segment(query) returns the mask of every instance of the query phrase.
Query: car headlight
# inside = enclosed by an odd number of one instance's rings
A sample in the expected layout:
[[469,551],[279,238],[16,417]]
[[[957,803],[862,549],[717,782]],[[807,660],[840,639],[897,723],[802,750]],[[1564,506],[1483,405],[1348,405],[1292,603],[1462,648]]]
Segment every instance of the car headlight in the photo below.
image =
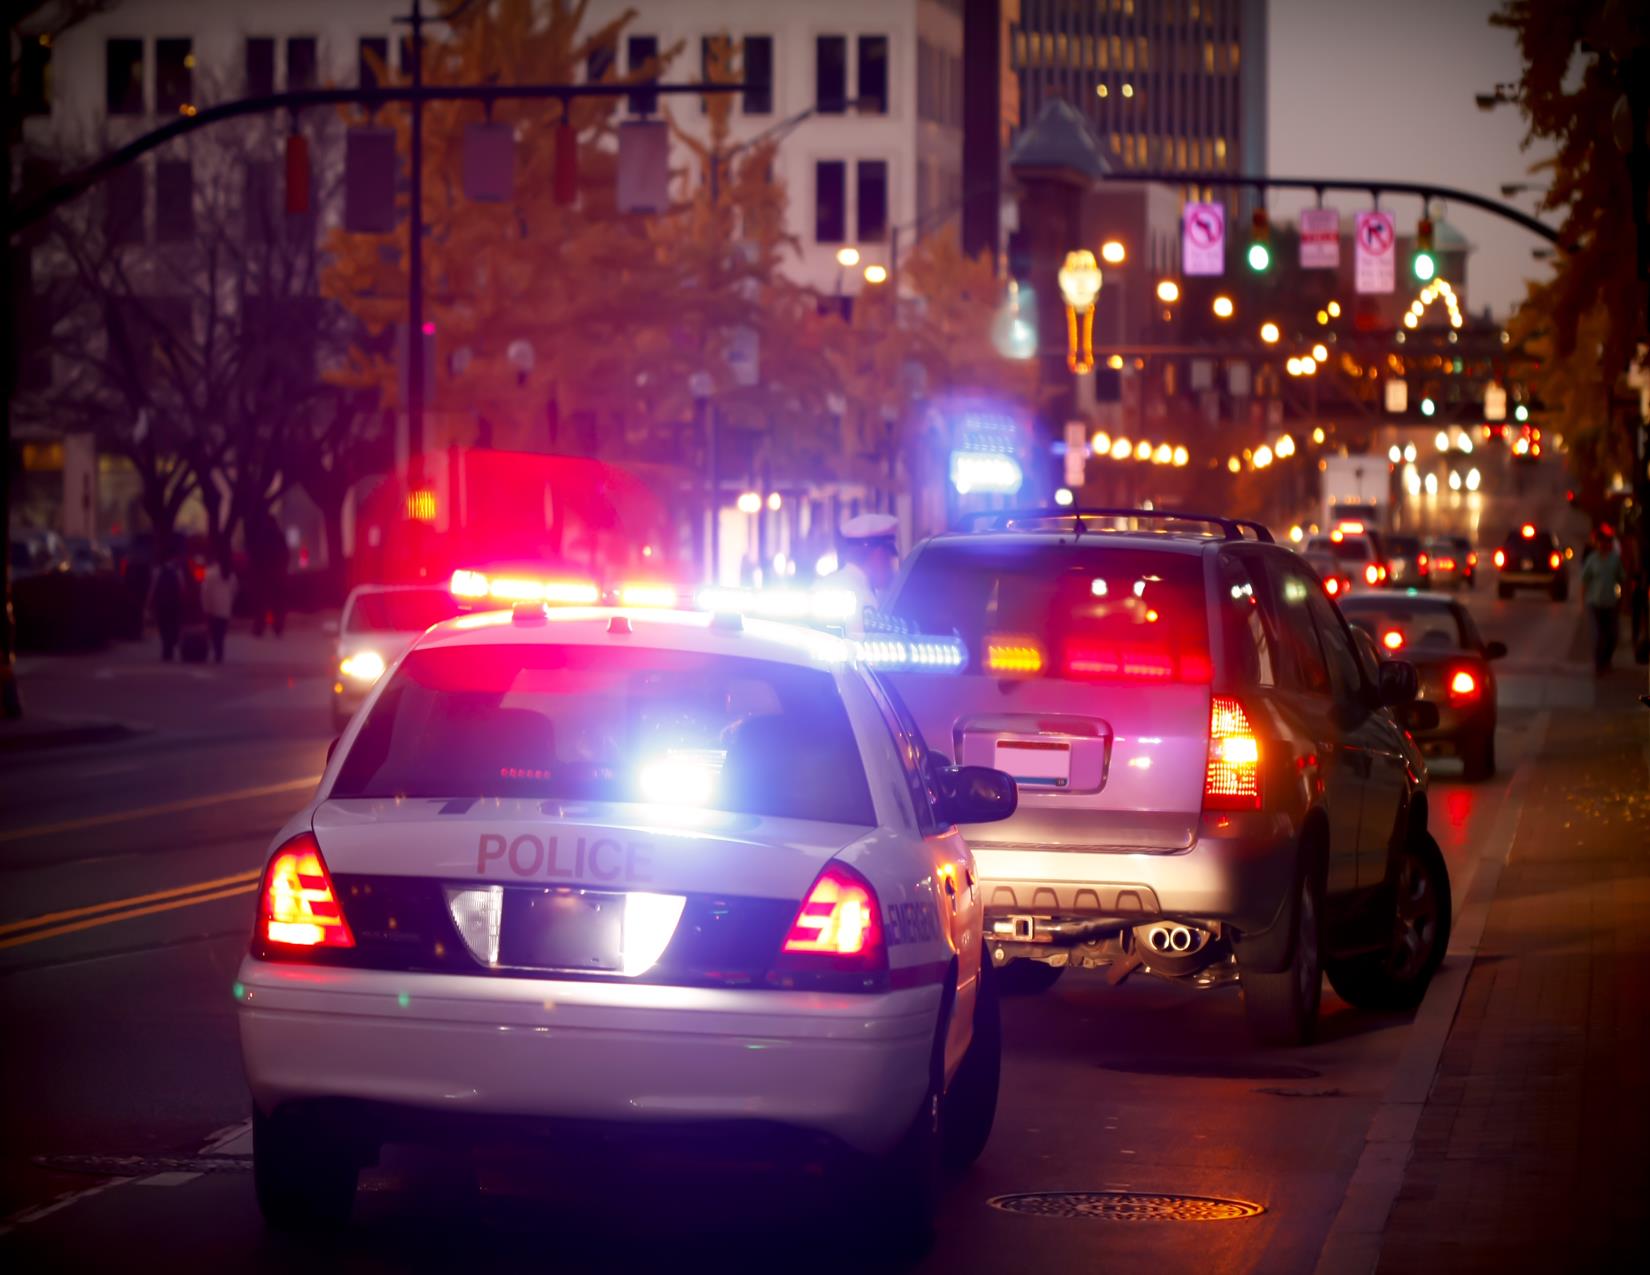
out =
[[340,673],[363,686],[372,686],[386,671],[386,662],[380,654],[372,650],[362,650],[341,660],[339,666]]

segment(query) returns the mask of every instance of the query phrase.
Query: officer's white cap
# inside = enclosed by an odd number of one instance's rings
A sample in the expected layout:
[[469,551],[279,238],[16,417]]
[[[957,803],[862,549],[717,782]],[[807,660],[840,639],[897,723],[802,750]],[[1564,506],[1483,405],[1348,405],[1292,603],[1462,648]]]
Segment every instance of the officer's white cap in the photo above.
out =
[[845,519],[841,526],[841,533],[846,540],[866,540],[892,538],[898,534],[898,519],[894,515],[878,513],[864,513]]

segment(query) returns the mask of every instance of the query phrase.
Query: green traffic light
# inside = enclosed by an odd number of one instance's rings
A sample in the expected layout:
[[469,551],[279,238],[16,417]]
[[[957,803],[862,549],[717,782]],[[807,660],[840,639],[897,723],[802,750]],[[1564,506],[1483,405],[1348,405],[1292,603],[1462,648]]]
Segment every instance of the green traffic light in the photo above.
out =
[[1269,269],[1271,259],[1269,247],[1264,242],[1254,242],[1249,245],[1247,252],[1247,261],[1250,269],[1258,273],[1264,272]]
[[1415,254],[1412,265],[1415,277],[1422,282],[1428,282],[1436,276],[1436,262],[1432,253],[1423,251]]

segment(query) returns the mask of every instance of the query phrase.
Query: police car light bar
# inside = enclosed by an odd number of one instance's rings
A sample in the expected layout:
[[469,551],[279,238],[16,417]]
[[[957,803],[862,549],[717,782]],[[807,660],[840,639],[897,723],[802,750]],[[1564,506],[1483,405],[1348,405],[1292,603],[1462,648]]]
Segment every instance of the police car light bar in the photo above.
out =
[[953,637],[908,637],[878,636],[857,642],[856,649],[861,661],[873,669],[885,672],[901,671],[956,672],[967,664],[967,650],[961,639]]
[[493,577],[478,571],[460,569],[454,571],[450,581],[450,590],[456,598],[471,600],[489,600],[501,603],[534,602],[568,605],[596,605],[600,600],[600,592],[593,581],[573,579],[538,579],[510,576]]

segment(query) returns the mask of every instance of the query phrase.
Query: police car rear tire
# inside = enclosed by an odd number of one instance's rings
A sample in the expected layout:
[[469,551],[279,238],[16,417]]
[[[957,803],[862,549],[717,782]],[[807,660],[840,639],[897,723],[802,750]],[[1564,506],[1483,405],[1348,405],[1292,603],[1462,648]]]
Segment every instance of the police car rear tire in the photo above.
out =
[[983,960],[974,1012],[973,1039],[945,1095],[943,1114],[944,1156],[949,1167],[960,1169],[972,1164],[983,1152],[993,1126],[1000,1085],[1002,1041],[1000,1010],[997,994],[997,975],[988,957]]
[[268,1227],[281,1231],[308,1232],[338,1229],[347,1223],[358,1184],[358,1165],[350,1147],[300,1112],[267,1116],[253,1110],[253,1175],[258,1206]]

